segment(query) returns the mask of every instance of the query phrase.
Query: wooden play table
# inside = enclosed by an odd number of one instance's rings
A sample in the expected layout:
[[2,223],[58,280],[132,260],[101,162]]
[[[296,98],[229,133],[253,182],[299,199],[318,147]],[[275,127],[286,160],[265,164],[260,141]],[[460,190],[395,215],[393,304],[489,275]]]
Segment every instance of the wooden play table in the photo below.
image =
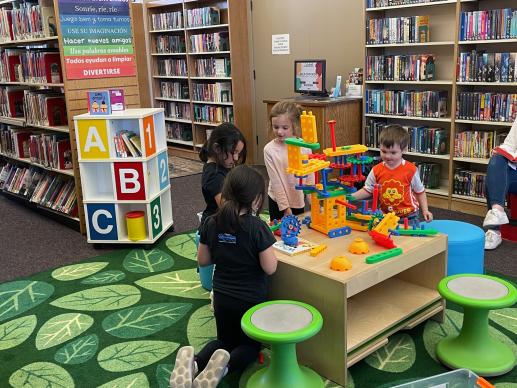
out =
[[[297,346],[300,363],[308,366],[327,378],[344,386],[346,382],[346,369],[387,343],[389,336],[402,329],[409,329],[429,318],[443,319],[444,302],[437,290],[438,283],[446,274],[447,250],[447,236],[442,234],[432,237],[393,237],[396,245],[404,250],[402,255],[374,264],[365,264],[365,256],[384,251],[381,247],[377,246],[365,232],[352,231],[351,235],[331,239],[319,232],[303,227],[300,237],[313,242],[327,245],[327,249],[314,258],[308,252],[291,257],[274,250],[279,260],[277,271],[270,279],[270,295],[272,299],[289,299],[302,301],[316,307],[323,315],[323,327],[319,334]],[[330,261],[334,256],[346,255],[353,263],[352,269],[345,272],[330,271]],[[355,255],[348,252],[348,247],[355,237],[362,237],[370,245],[370,253],[363,255]]]

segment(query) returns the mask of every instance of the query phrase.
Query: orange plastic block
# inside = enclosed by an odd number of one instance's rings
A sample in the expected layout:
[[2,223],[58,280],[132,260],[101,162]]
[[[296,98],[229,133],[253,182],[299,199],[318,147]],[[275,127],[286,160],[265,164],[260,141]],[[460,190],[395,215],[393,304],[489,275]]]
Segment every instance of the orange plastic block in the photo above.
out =
[[338,256],[334,258],[333,258],[330,265],[330,269],[336,271],[346,271],[351,269],[352,268],[352,264],[350,260],[347,257],[343,256]]
[[348,249],[350,253],[357,254],[364,254],[369,252],[369,247],[367,243],[361,238],[355,238],[353,242],[350,245]]
[[310,255],[314,257],[316,256],[327,248],[327,245],[323,244],[317,246],[312,248],[310,251]]

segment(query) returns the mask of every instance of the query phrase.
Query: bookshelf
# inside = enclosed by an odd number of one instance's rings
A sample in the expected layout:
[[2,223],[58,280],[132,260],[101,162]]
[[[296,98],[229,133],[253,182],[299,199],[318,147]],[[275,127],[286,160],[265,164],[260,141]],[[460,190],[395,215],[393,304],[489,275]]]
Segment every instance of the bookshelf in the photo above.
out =
[[[144,1],[151,93],[152,107],[164,107],[167,130],[167,141],[170,154],[197,160],[200,148],[212,129],[224,121],[232,121],[242,132],[249,144],[253,144],[251,108],[251,73],[248,36],[248,2],[236,0],[196,0],[192,1],[170,0]],[[248,157],[253,161],[253,154]]]
[[[497,106],[512,104],[517,108],[517,79],[510,79],[506,73],[504,83],[501,76],[482,79],[483,60],[498,63],[496,53],[511,53],[515,53],[517,61],[517,32],[505,35],[503,30],[489,37],[487,29],[471,22],[473,17],[479,17],[488,27],[488,16],[501,12],[498,17],[511,15],[511,11],[493,11],[509,8],[517,9],[511,0],[482,1],[470,0],[422,1],[417,2],[400,0],[365,0],[365,20],[367,28],[365,39],[365,85],[364,90],[363,141],[373,153],[379,152],[376,135],[383,124],[399,124],[408,128],[412,136],[412,145],[416,147],[405,154],[407,159],[428,168],[429,175],[434,175],[431,186],[426,189],[431,206],[481,215],[486,214],[486,202],[482,188],[490,151],[511,127],[512,121],[495,112]],[[428,117],[439,107],[435,106],[427,113],[414,114],[420,108],[417,102],[427,96],[429,104],[434,103],[435,98],[446,100],[446,111],[438,117]],[[409,108],[401,112],[395,109],[379,112],[379,104],[392,108],[394,99],[409,101]],[[382,26],[382,22],[373,19],[401,18],[398,25],[386,23],[387,36],[374,27]],[[447,139],[445,150],[432,150],[444,133]],[[433,77],[428,80],[427,65],[430,53],[434,64]],[[491,110],[483,109],[484,115],[490,113],[491,117],[480,117],[479,112],[482,99],[484,107],[490,101]],[[425,16],[421,23],[409,18]],[[474,77],[474,64],[480,72],[478,77]],[[430,127],[426,134],[421,127]],[[469,19],[465,13],[473,11]],[[438,133],[433,128],[441,128]],[[439,177],[435,176],[439,168]]]
[[[162,108],[148,108],[146,109],[131,109],[106,115],[83,114],[74,117],[76,135],[81,176],[88,243],[129,243],[152,244],[173,225],[164,112]],[[131,239],[125,219],[136,212],[140,212],[145,229],[138,240]],[[92,146],[88,140],[94,135],[102,144]]]

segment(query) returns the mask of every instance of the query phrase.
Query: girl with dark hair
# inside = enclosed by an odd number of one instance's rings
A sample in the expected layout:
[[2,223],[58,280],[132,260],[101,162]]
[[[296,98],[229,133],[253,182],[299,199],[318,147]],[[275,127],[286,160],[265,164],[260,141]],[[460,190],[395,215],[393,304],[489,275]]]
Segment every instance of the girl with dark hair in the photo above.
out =
[[[182,347],[177,353],[175,367],[171,377],[171,387],[190,387],[190,381],[195,387],[216,386],[225,374],[234,370],[241,370],[257,359],[261,344],[246,336],[240,326],[241,318],[246,311],[257,304],[266,301],[267,285],[267,276],[276,272],[277,262],[272,245],[276,241],[267,224],[258,217],[265,197],[265,183],[261,173],[243,164],[231,170],[225,180],[222,192],[222,205],[218,212],[201,226],[201,234],[198,252],[198,262],[201,267],[216,263],[213,280],[214,302],[214,312],[217,330],[217,339],[207,344],[198,355],[194,355],[194,348],[190,346]],[[203,370],[195,378],[197,370]]]
[[230,123],[223,123],[213,130],[209,138],[203,146],[199,154],[200,159],[205,163],[202,174],[202,193],[206,203],[206,207],[203,212],[201,219],[201,226],[209,215],[214,215],[220,205],[221,193],[224,180],[230,169],[239,164],[243,164],[246,159],[246,140],[238,128],[234,125]]

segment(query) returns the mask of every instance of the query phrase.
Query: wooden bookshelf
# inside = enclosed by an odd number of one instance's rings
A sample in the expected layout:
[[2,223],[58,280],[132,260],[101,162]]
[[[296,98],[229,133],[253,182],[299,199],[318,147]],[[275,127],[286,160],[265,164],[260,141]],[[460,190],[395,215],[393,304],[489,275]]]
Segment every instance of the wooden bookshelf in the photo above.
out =
[[[462,12],[516,7],[512,0],[499,0],[495,2],[468,0],[423,1],[416,3],[378,7],[368,7],[368,1],[364,0],[366,24],[371,19],[428,15],[430,41],[421,43],[387,43],[369,44],[365,40],[365,72],[363,129],[363,141],[366,145],[366,123],[371,119],[389,124],[418,125],[443,128],[448,132],[448,152],[444,155],[440,155],[411,152],[405,153],[407,160],[439,163],[441,167],[440,187],[427,190],[430,205],[480,215],[486,214],[486,199],[477,197],[457,194],[454,191],[455,170],[459,169],[482,173],[486,171],[489,158],[455,156],[454,142],[457,133],[465,131],[488,131],[498,133],[507,133],[513,122],[458,119],[456,101],[460,92],[469,92],[516,93],[517,80],[510,82],[476,82],[459,81],[456,72],[457,61],[461,53],[476,50],[484,50],[489,53],[517,52],[517,39],[481,40],[460,40],[461,18]],[[366,91],[373,89],[400,90],[443,90],[448,92],[447,117],[438,118],[392,115],[368,113],[366,103]],[[397,81],[367,80],[366,61],[367,56],[390,55],[412,55],[435,54],[435,79],[430,81]],[[369,147],[371,152],[378,152],[378,148]]]
[[[202,0],[187,1],[177,0],[152,0],[144,2],[147,37],[147,49],[149,59],[151,99],[153,107],[165,107],[168,138],[169,154],[198,160],[199,146],[207,140],[207,131],[211,130],[223,121],[232,121],[243,133],[248,143],[248,158],[253,161],[253,138],[251,110],[251,72],[248,37],[248,3],[237,0]],[[229,49],[219,48],[216,52],[192,48],[192,37],[203,34],[228,34]],[[198,99],[195,95],[196,88],[209,88],[205,85],[220,85],[224,88],[230,87],[230,97],[226,100]],[[211,7],[218,10],[219,18],[211,21],[192,25],[188,23],[188,14],[205,7]],[[162,74],[159,61],[169,60],[185,60],[186,74]],[[204,61],[218,61],[218,67],[224,66],[226,71],[222,74],[197,74],[196,64]],[[185,50],[171,50],[165,52],[158,51],[159,43],[168,40],[179,39],[184,41]],[[157,15],[175,12],[182,17],[174,23],[162,23],[156,22]],[[200,120],[203,116],[223,112],[222,121]],[[172,93],[163,94],[161,87],[166,82],[177,83]],[[171,116],[173,109],[176,114]],[[171,109],[167,109],[168,103]]]

